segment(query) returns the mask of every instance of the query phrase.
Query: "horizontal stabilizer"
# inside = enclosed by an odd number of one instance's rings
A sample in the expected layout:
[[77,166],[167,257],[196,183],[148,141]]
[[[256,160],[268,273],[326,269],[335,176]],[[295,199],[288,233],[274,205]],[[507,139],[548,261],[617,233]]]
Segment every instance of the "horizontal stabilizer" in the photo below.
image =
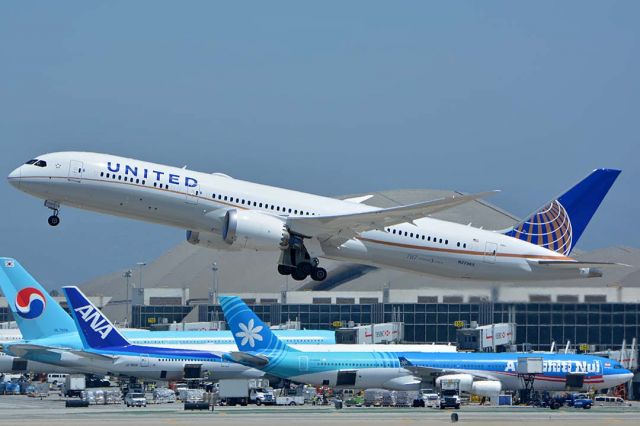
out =
[[7,351],[14,356],[25,357],[27,354],[37,352],[37,353],[50,352],[58,354],[65,349],[54,347],[41,345],[29,344],[24,344],[19,343],[7,345]]
[[597,267],[631,267],[631,265],[621,263],[609,262],[571,261],[564,261],[560,260],[556,261],[552,260],[528,260],[528,262],[541,266],[547,267],[551,269],[569,269]]
[[69,352],[81,357],[92,360],[105,361],[114,361],[119,358],[116,356],[105,354],[90,352],[78,350],[69,350]]
[[242,352],[234,352],[229,352],[228,356],[235,362],[239,363],[243,365],[254,367],[259,369],[266,366],[269,362],[269,360],[266,356],[262,355],[253,355],[248,353]]

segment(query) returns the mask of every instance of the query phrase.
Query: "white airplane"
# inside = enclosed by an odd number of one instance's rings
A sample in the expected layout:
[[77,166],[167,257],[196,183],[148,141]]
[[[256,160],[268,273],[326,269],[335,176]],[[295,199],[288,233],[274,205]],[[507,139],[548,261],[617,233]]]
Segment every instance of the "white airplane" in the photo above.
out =
[[597,169],[568,191],[539,209],[525,220],[509,229],[494,231],[433,219],[428,215],[489,195],[493,192],[449,197],[390,208],[375,208],[361,203],[370,197],[341,200],[238,180],[220,173],[210,174],[106,154],[82,152],[58,152],[39,156],[14,170],[8,177],[9,182],[20,190],[45,200],[45,206],[54,211],[48,221],[51,226],[59,225],[59,208],[64,205],[178,227],[187,230],[187,240],[193,244],[216,249],[238,250],[245,249],[279,252],[278,272],[299,281],[309,277],[320,282],[326,278],[327,271],[319,265],[319,258],[328,258],[448,277],[488,280],[542,280],[602,276],[595,267],[610,264],[603,262],[580,262],[568,257],[588,223],[620,172],[612,169]]

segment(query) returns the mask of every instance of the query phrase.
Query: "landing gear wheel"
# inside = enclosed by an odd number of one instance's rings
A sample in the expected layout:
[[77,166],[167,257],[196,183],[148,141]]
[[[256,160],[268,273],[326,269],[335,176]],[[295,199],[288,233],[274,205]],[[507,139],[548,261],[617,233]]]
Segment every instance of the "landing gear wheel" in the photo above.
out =
[[51,226],[57,226],[60,222],[60,220],[58,216],[54,214],[48,218],[48,224]]
[[327,277],[327,273],[326,269],[322,268],[314,268],[311,273],[311,278],[315,281],[322,281],[326,279]]
[[297,281],[301,281],[305,279],[308,275],[305,273],[304,273],[298,269],[295,269],[292,273],[291,275],[293,279]]
[[313,267],[311,263],[309,262],[300,262],[295,269],[306,275],[308,275],[312,273]]
[[286,265],[278,265],[278,270],[279,274],[284,275],[290,275],[295,271],[295,267],[293,267]]

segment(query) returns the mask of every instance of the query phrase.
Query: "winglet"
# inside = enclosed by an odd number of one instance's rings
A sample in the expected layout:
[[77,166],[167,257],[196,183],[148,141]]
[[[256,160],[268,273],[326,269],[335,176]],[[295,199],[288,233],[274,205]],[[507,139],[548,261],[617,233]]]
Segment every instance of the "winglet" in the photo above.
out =
[[85,349],[102,349],[110,347],[119,347],[131,345],[119,332],[116,328],[102,312],[75,286],[62,287],[65,294],[73,318],[76,324]]
[[5,296],[11,311],[25,340],[44,338],[67,333],[74,332],[76,328],[72,319],[67,313],[48,293],[21,265],[17,260],[6,257],[0,257],[0,288]]
[[231,330],[239,350],[245,352],[267,352],[293,350],[276,336],[270,329],[239,297],[233,296],[220,296],[220,304],[223,310],[225,319]]

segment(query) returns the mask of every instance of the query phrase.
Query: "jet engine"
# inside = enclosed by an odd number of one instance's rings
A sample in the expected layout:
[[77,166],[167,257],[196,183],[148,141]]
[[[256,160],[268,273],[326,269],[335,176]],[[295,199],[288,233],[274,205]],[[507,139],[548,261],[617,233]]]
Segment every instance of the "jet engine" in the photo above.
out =
[[235,209],[231,209],[226,213],[223,224],[222,231],[222,239],[230,246],[245,249],[264,250],[268,251],[275,250],[282,250],[288,248],[290,235],[282,219],[269,215],[253,211],[239,211]]
[[487,380],[485,381],[475,381],[472,385],[471,393],[475,395],[489,397],[497,395],[501,392],[502,388],[501,382],[496,380]]
[[[230,247],[223,239],[221,234],[217,234],[213,232],[204,232],[200,231],[186,230],[186,239],[190,244],[205,247],[209,249],[228,250],[233,249],[233,247]],[[240,247],[235,249],[240,250]]]
[[442,381],[454,381],[458,382],[459,386],[459,391],[469,393],[471,390],[474,379],[472,375],[468,374],[451,374],[447,375],[444,375],[437,378],[435,382],[436,386],[440,387]]
[[494,380],[487,380],[475,381],[473,376],[470,374],[451,374],[447,375],[441,376],[436,379],[436,385],[439,386],[442,381],[458,381],[459,385],[459,391],[480,396],[485,396],[487,397],[494,396],[500,393],[502,389],[502,385],[500,381]]

